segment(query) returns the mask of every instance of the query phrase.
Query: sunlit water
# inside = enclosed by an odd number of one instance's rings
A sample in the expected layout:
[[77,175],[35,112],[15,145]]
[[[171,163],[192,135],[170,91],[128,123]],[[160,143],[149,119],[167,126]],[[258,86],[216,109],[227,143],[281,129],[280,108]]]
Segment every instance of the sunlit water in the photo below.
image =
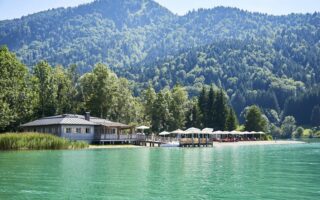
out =
[[320,143],[309,144],[287,145],[221,147],[207,148],[146,148],[91,150],[65,151],[38,151],[0,152],[0,199],[134,199],[247,199],[320,199]]

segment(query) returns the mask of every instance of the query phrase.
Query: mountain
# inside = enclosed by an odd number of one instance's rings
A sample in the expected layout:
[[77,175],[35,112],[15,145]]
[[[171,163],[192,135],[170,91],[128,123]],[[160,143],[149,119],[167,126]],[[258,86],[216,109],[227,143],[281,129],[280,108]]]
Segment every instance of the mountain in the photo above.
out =
[[227,39],[244,39],[261,38],[272,41],[279,34],[285,30],[306,27],[303,31],[309,34],[319,29],[319,13],[303,15],[271,16],[263,14],[246,12],[238,9],[219,7],[212,9],[202,9],[191,12],[184,16],[177,16],[155,2],[150,0],[100,0],[92,3],[83,5],[73,8],[64,8],[54,9],[13,20],[0,22],[0,44],[5,44],[21,58],[24,63],[31,66],[42,59],[47,60],[53,65],[60,64],[65,66],[74,63],[82,67],[82,71],[89,71],[96,62],[103,62],[114,68],[133,66],[141,63],[152,62],[156,59],[160,59],[168,55],[172,55],[182,49],[210,44],[216,41]]
[[236,8],[218,7],[211,9],[201,9],[190,12],[183,16],[178,16],[151,0],[100,0],[73,8],[58,8],[34,14],[19,19],[0,21],[0,45],[7,45],[27,66],[32,67],[41,60],[46,60],[52,65],[66,65],[75,64],[80,67],[82,73],[90,71],[96,63],[101,62],[106,64],[118,74],[134,82],[134,91],[136,95],[150,83],[158,90],[180,84],[186,86],[191,96],[198,93],[203,84],[208,85],[214,84],[225,89],[228,93],[230,100],[239,116],[247,105],[256,104],[263,108],[269,119],[276,121],[283,113],[286,106],[286,101],[309,92],[320,83],[320,13],[306,14],[294,14],[279,16],[248,12]]
[[74,63],[83,67],[83,71],[88,71],[96,62],[106,62],[113,67],[124,66],[140,61],[144,58],[146,53],[151,47],[151,36],[153,41],[157,39],[152,34],[157,32],[157,24],[166,24],[168,20],[175,17],[171,12],[152,1],[146,0],[142,1],[128,0],[112,1],[114,0],[101,0],[88,4],[79,6],[75,8],[65,8],[54,9],[14,20],[4,21],[0,22],[0,44],[5,44],[12,50],[16,52],[23,62],[30,66],[43,59],[48,61],[53,64],[69,65],[70,63]]

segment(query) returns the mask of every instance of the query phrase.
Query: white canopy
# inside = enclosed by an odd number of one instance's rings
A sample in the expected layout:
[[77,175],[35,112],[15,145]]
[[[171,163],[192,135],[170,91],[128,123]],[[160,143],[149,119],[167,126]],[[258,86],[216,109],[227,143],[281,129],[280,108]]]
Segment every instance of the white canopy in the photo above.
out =
[[192,127],[188,129],[185,131],[185,134],[200,134],[201,132],[201,130],[197,128]]
[[185,134],[185,131],[181,130],[182,129],[178,129],[169,133],[174,134]]
[[214,131],[213,134],[222,134],[224,132],[220,130],[216,130],[218,131]]
[[169,135],[171,133],[164,131],[160,133],[158,134],[160,135]]
[[252,131],[250,132],[248,133],[250,134],[257,134],[259,132]]
[[201,133],[204,134],[213,134],[213,128],[206,128],[202,129]]
[[232,133],[230,134],[232,134],[236,135],[241,133],[241,132],[234,130],[230,132]]

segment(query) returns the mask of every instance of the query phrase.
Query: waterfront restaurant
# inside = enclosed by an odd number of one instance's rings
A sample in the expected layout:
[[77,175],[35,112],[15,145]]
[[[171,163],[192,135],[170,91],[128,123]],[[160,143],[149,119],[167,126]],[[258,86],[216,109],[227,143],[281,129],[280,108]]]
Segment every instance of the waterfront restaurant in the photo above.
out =
[[73,140],[82,140],[91,143],[95,142],[98,143],[113,142],[111,143],[120,142],[129,142],[136,139],[136,135],[133,135],[134,127],[122,123],[109,121],[109,120],[96,117],[91,117],[89,112],[84,115],[68,114],[46,117],[24,124],[20,126],[24,132],[35,132],[52,134],[61,137],[67,138]]

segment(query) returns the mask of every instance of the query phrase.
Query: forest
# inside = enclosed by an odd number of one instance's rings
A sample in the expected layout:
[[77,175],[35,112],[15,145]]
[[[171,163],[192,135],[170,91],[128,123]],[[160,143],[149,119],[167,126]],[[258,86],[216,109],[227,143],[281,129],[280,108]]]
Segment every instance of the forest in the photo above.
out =
[[[319,130],[320,121],[320,13],[296,14],[277,16],[249,12],[235,8],[221,7],[191,11],[183,16],[176,15],[152,0],[97,0],[91,3],[72,8],[58,8],[26,16],[19,19],[0,21],[0,44],[8,47],[1,47],[1,92],[0,97],[1,113],[0,126],[2,130],[11,130],[16,128],[19,124],[39,117],[63,113],[82,113],[89,110],[95,115],[126,123],[145,123],[153,126],[155,131],[175,128],[175,126],[210,126],[221,129],[230,129],[246,123],[248,112],[255,104],[266,123],[263,129],[279,134],[283,133],[283,123],[294,124]],[[220,108],[225,120],[229,119],[228,123],[215,118],[207,119],[208,113],[218,112],[213,104],[217,99],[225,105]],[[160,117],[151,114],[162,113]],[[174,113],[178,108],[182,113]]]
[[[198,96],[190,96],[185,87],[178,84],[171,89],[166,88],[156,92],[151,83],[146,89],[142,91],[140,96],[134,96],[132,87],[127,79],[120,78],[105,65],[100,63],[96,64],[92,71],[81,75],[76,65],[71,65],[65,68],[61,66],[51,66],[45,61],[39,61],[31,71],[16,58],[15,54],[9,51],[7,47],[0,47],[0,86],[1,90],[0,97],[0,131],[18,131],[20,125],[34,119],[67,113],[77,113],[82,114],[89,110],[95,116],[134,125],[143,124],[151,126],[153,132],[158,133],[164,130],[172,131],[179,128],[196,127],[202,128],[211,127],[217,130],[237,130],[262,131],[282,137],[292,137],[295,132],[303,127],[296,128],[296,122],[294,116],[286,116],[282,122],[276,123],[271,122],[261,109],[255,105],[247,106],[244,110],[245,123],[240,124],[226,92],[212,84],[210,87],[203,85],[202,89]],[[319,126],[319,106],[312,109],[312,122],[315,126]],[[290,105],[299,104],[300,100],[290,99]],[[303,98],[319,97],[319,92]]]

